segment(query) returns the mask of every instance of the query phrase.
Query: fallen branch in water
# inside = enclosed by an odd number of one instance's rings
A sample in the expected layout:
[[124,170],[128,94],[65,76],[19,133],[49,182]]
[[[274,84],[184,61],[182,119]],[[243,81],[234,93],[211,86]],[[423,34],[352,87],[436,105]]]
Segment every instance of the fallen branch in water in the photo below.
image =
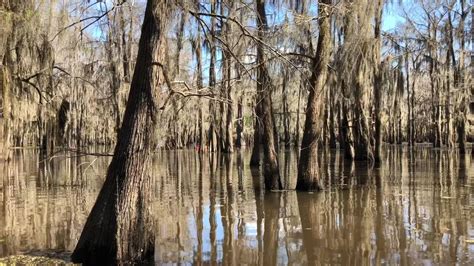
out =
[[[46,161],[47,160],[51,161],[52,159],[61,157],[66,158],[74,158],[86,156],[106,157],[112,157],[114,153],[107,153],[91,152],[87,152],[75,149],[71,149],[67,148],[68,149],[57,150],[59,151],[54,152],[46,158],[40,161],[41,163]],[[65,156],[58,155],[63,152],[68,152],[75,153],[75,155],[63,155]]]

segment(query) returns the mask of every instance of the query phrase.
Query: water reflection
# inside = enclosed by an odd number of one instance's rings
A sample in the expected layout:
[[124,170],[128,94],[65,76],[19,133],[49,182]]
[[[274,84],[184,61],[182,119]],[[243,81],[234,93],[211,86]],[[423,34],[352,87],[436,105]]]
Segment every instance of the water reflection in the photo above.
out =
[[[197,154],[192,151],[157,152],[151,163],[154,196],[151,208],[156,216],[156,243],[155,258],[157,263],[168,263],[273,265],[278,264],[311,264],[324,263],[349,265],[368,264],[454,264],[474,264],[474,245],[465,240],[474,239],[474,169],[471,157],[461,157],[453,151],[392,147],[386,150],[383,164],[379,167],[346,161],[338,151],[324,150],[319,158],[320,174],[328,188],[325,192],[299,193],[290,190],[277,193],[264,193],[262,178],[259,172],[248,168],[249,154],[244,152],[228,156]],[[100,188],[109,158],[64,156],[43,160],[32,150],[16,151],[12,163],[2,165],[3,175],[0,185],[0,256],[4,256],[40,250],[72,251]],[[296,186],[296,153],[283,150],[280,157],[285,186]]]

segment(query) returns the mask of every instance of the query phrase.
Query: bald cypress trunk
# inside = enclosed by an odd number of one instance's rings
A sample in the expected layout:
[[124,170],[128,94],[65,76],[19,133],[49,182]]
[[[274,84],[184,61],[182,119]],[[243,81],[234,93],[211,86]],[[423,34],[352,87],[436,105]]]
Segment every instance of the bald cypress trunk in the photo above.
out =
[[352,144],[350,136],[350,132],[349,127],[347,110],[346,103],[342,102],[340,104],[340,111],[341,109],[339,116],[340,116],[339,121],[340,133],[339,140],[340,144],[340,148],[344,153],[344,157],[349,160],[353,160]]
[[354,152],[354,160],[360,161],[373,159],[372,141],[373,133],[371,129],[370,118],[371,91],[373,91],[373,71],[374,65],[373,61],[375,49],[373,44],[374,40],[373,35],[369,33],[372,28],[373,9],[372,7],[373,3],[357,1],[348,1],[347,6],[348,10],[345,16],[344,43],[342,50],[343,55],[341,63],[347,80],[347,85],[351,96],[350,109],[352,114],[350,124],[350,129],[352,136]]
[[[271,96],[272,88],[269,74],[264,62],[264,51],[263,46],[260,42],[257,47],[257,65],[259,66],[257,69],[257,91],[260,104],[260,118],[261,126],[256,134],[261,134],[261,139],[263,146],[263,168],[265,183],[265,187],[267,190],[274,189],[282,189],[282,184],[280,179],[278,162],[277,145],[275,136],[274,121]],[[265,0],[257,0],[256,5],[258,16],[257,20],[258,34],[259,39],[263,39],[265,30],[267,29],[267,22],[265,8]],[[258,143],[254,143],[254,145],[258,145]],[[258,136],[254,138],[257,140]]]
[[[224,112],[221,114],[222,118],[221,121],[223,132],[221,135],[223,146],[222,151],[227,153],[231,153],[234,151],[233,142],[233,114],[234,112],[232,96],[232,84],[231,80],[232,76],[232,59],[231,52],[227,49],[222,50],[222,55],[223,63],[222,61],[223,80],[222,84],[223,88],[223,98],[227,100],[227,105],[224,106],[224,102],[220,102],[225,108],[225,115]],[[232,23],[227,22],[223,24],[222,30],[224,35],[224,39],[226,43],[231,43]],[[232,1],[228,8],[227,13],[232,15],[234,8]],[[221,6],[221,14],[224,15],[226,14],[223,3]]]
[[382,18],[383,4],[381,0],[378,0],[375,20],[375,52],[376,64],[374,70],[374,103],[375,125],[375,136],[374,159],[376,163],[380,163],[381,161],[382,129],[381,117],[382,91],[382,64],[380,63],[381,37],[381,28]]
[[[209,114],[210,116],[209,121],[208,140],[209,150],[212,152],[217,152],[218,148],[217,123],[218,119],[216,111],[216,101],[211,99],[209,106]],[[216,20],[214,16],[211,19],[211,27],[210,25],[211,36],[210,40],[211,40],[209,52],[210,53],[209,74],[209,88],[214,91],[215,90],[216,80],[215,66],[216,62],[216,50],[214,41]],[[216,0],[211,0],[210,4],[211,8],[211,13],[215,15],[216,9]]]
[[441,147],[442,143],[441,138],[440,111],[439,100],[440,102],[439,79],[438,63],[437,48],[437,30],[435,26],[431,21],[428,26],[428,30],[430,42],[429,43],[428,50],[430,58],[429,63],[429,69],[431,92],[432,122],[432,131],[431,135],[434,148],[435,147]]
[[[198,26],[197,33],[197,38],[193,45],[194,47],[195,54],[196,58],[196,62],[197,68],[196,67],[197,75],[197,90],[201,90],[203,86],[203,71],[202,64],[201,59],[202,61],[201,33],[201,30]],[[199,151],[202,151],[203,146],[204,142],[203,121],[203,118],[202,101],[200,97],[198,100],[199,105],[198,116],[198,129],[197,136],[198,134],[198,139],[197,143],[199,147]]]
[[288,90],[287,86],[288,80],[288,72],[284,70],[283,76],[282,93],[283,117],[284,139],[284,145],[287,150],[290,146],[291,142],[290,135],[290,116],[288,100]]
[[148,0],[146,8],[135,69],[125,113],[112,160],[109,166],[106,179],[93,208],[88,218],[78,243],[72,255],[73,262],[89,264],[141,263],[153,257],[154,249],[154,241],[151,229],[147,203],[149,191],[147,172],[147,162],[150,156],[154,141],[156,119],[155,115],[157,102],[157,97],[155,89],[163,83],[162,66],[165,44],[163,31],[166,24],[169,6],[162,0]]
[[468,90],[471,89],[467,86],[466,81],[464,67],[465,69],[465,31],[464,27],[468,12],[465,8],[465,0],[460,0],[461,8],[462,13],[459,25],[460,39],[460,49],[458,75],[458,80],[457,85],[461,87],[461,97],[458,117],[457,120],[457,129],[458,141],[459,149],[461,154],[466,154],[466,131],[465,127],[467,120],[466,116],[467,102]]
[[109,33],[107,42],[109,42],[105,46],[106,51],[110,66],[109,73],[110,71],[110,77],[111,82],[110,87],[112,94],[112,104],[115,121],[115,127],[114,129],[117,135],[120,127],[120,114],[119,105],[120,75],[118,67],[118,62],[114,58],[114,53],[117,51],[113,51],[113,44],[115,40],[113,40],[112,27],[109,27]]
[[[255,116],[254,128],[253,143],[252,152],[250,162],[250,166],[259,166],[261,161],[261,152],[263,141],[263,135],[264,131],[263,124],[263,100],[265,96],[265,92],[264,89],[268,89],[268,81],[264,84],[260,81],[264,81],[263,78],[270,78],[267,76],[265,77],[266,67],[263,65],[257,68],[258,73],[257,82],[257,90],[256,101],[254,110]],[[263,37],[267,24],[264,1],[257,1],[257,5],[258,19],[257,17],[258,35],[259,37]],[[260,45],[258,45],[257,50],[257,65],[263,62],[263,47]],[[261,7],[263,4],[263,8]]]
[[321,188],[318,171],[317,149],[320,125],[318,124],[321,114],[321,102],[325,85],[327,78],[327,67],[330,57],[331,49],[330,8],[331,0],[319,0],[319,33],[316,57],[313,62],[313,71],[310,82],[309,95],[306,112],[306,117],[298,167],[298,171],[297,190],[312,190]]
[[0,66],[0,98],[1,108],[0,125],[0,160],[7,160],[8,158],[9,137],[10,119],[10,94],[11,80],[10,73],[9,69],[5,66]]
[[14,90],[16,85],[13,75],[17,62],[11,59],[12,47],[18,48],[19,44],[16,44],[16,36],[23,27],[24,13],[29,12],[33,9],[33,2],[29,0],[22,1],[4,0],[0,2],[0,61],[0,160],[9,160],[11,155],[8,151],[10,145],[15,144],[11,141],[12,129],[12,111],[14,107],[12,103]]
[[367,88],[364,80],[357,80],[355,83],[354,93],[357,104],[354,105],[354,123],[352,124],[353,128],[354,142],[354,160],[361,161],[369,160],[372,156],[370,148],[371,142],[370,144],[369,128],[367,116],[365,114],[365,109],[363,105],[366,98]]
[[242,100],[243,102],[243,96],[240,96],[237,105],[237,118],[236,135],[236,139],[235,146],[238,150],[239,149],[244,145],[243,140],[242,138],[244,125],[243,120],[243,105]]
[[254,127],[253,144],[250,162],[250,166],[258,166],[260,165],[261,157],[261,152],[262,130],[263,132],[262,127],[260,119],[261,115],[261,104],[259,94],[257,91],[257,101],[256,101],[254,110],[255,116]]
[[[7,67],[3,65],[3,58],[7,50],[7,41],[8,37],[11,33],[12,29],[12,22],[10,16],[4,15],[0,20],[0,25],[2,25],[0,32],[0,107],[1,105],[0,114],[0,160],[8,158],[7,154],[9,134],[10,99],[11,76],[10,71]],[[0,3],[0,12],[5,13],[5,14],[10,11],[5,9],[4,4]]]

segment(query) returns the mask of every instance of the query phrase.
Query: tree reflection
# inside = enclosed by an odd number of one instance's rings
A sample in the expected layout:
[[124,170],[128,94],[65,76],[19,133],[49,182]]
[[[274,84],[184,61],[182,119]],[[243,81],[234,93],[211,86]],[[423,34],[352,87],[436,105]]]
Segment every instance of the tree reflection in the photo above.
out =
[[[250,155],[246,151],[236,155],[198,154],[191,151],[158,152],[151,162],[153,200],[150,209],[155,215],[156,244],[155,256],[157,264],[180,263],[201,265],[232,264],[260,265],[293,264],[423,264],[472,264],[474,260],[472,246],[464,240],[474,238],[472,180],[474,170],[472,158],[447,151],[412,148],[389,147],[380,168],[345,160],[344,154],[338,151],[329,151],[320,157],[321,175],[328,187],[323,191],[311,193],[288,191],[266,193],[263,188],[263,176],[244,165]],[[0,256],[36,251],[46,252],[50,250],[67,252],[72,250],[101,185],[108,160],[83,157],[64,156],[42,162],[34,151],[16,151],[10,163],[2,165],[3,175],[0,185]],[[282,173],[286,185],[295,182],[297,153],[287,151],[281,158]]]

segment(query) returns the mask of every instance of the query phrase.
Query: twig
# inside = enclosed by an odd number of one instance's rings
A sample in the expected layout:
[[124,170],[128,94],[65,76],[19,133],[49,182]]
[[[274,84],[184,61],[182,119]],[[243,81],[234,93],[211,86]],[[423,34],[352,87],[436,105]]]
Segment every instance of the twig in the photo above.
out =
[[111,12],[117,7],[121,6],[122,5],[127,1],[125,0],[123,0],[123,1],[115,5],[109,10],[108,10],[102,14],[81,19],[75,22],[74,22],[60,30],[60,31],[56,33],[50,41],[50,42],[54,41],[57,36],[67,29],[72,27],[83,22],[87,21],[92,19],[93,21],[89,23],[84,27],[80,29],[81,35],[84,30],[85,30],[93,24],[100,20]]

